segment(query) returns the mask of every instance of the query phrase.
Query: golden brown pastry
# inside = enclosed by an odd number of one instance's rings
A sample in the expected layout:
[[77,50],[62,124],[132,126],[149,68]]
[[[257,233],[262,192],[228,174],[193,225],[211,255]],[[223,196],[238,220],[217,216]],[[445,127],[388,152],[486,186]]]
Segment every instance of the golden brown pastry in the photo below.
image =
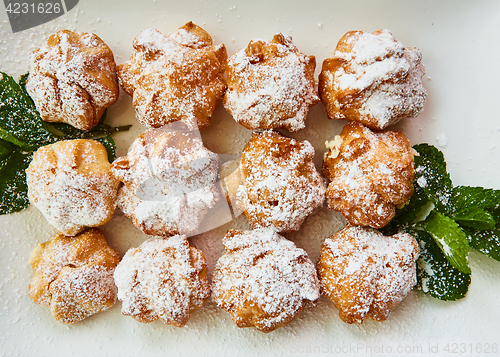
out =
[[118,67],[118,74],[121,86],[132,98],[138,121],[145,126],[157,128],[175,121],[182,120],[195,129],[196,124],[199,130],[207,126],[217,106],[223,97],[226,87],[223,75],[227,54],[224,44],[214,46],[211,36],[200,27],[189,22],[166,37],[155,29],[146,28],[134,39],[131,59]]
[[392,309],[403,300],[416,283],[416,261],[419,255],[419,247],[412,235],[401,233],[388,237],[373,229],[356,226],[348,226],[323,242],[317,266],[322,292],[327,298],[331,300],[339,311],[340,318],[347,323],[361,322],[366,318],[370,317],[375,320],[382,321],[388,318]]
[[26,171],[28,188],[28,195],[30,202],[38,208],[52,226],[65,235],[72,236],[80,232],[86,227],[96,227],[104,224],[112,218],[115,208],[119,182],[111,172],[106,149],[102,144],[94,140],[76,139],[78,140],[66,140],[42,147],[37,150],[31,163]]
[[230,230],[222,240],[227,252],[219,258],[212,277],[212,297],[217,306],[227,311],[238,327],[254,327],[261,332],[269,332],[289,323],[299,315],[306,306],[314,305],[320,296],[318,280],[314,266],[304,250],[296,247],[294,243],[284,238],[272,230],[263,228],[250,231]]
[[414,152],[405,136],[401,132],[393,131],[373,132],[359,123],[351,123],[345,126],[341,134],[332,141],[327,143],[329,151],[325,153],[323,164],[323,175],[329,183],[326,191],[327,203],[330,209],[341,212],[352,225],[360,225],[380,228],[386,225],[395,215],[395,206],[401,205],[407,202],[413,194],[414,168]]
[[250,140],[243,150],[238,171],[230,177],[238,183],[226,181],[229,197],[236,197],[236,202],[230,202],[242,210],[254,228],[263,227],[270,227],[278,232],[298,230],[303,221],[312,211],[323,203],[325,190],[324,182],[313,164],[314,149],[308,141],[300,141],[286,137],[277,132],[267,131],[263,132],[254,132]]
[[97,125],[105,109],[117,101],[119,92],[115,61],[111,50],[97,35],[89,33],[75,33],[68,30],[62,30],[50,36],[46,44],[30,55],[30,71],[26,85],[26,89],[33,100],[43,120],[50,122],[60,122],[67,123],[81,130],[89,130]]
[[307,56],[300,52],[292,42],[291,37],[281,34],[276,34],[271,42],[260,40],[252,40],[245,49],[239,50],[229,58],[227,65],[227,79],[228,89],[224,98],[224,106],[237,122],[249,129],[276,129],[281,128],[291,131],[297,131],[305,127],[305,121],[310,107],[319,102],[319,98],[316,92],[314,74],[316,65],[315,56]]
[[114,272],[115,283],[118,289],[118,298],[122,303],[122,314],[132,317],[140,322],[147,323],[159,319],[168,324],[172,324],[178,327],[183,327],[188,321],[192,312],[201,307],[210,296],[210,287],[207,277],[207,268],[205,259],[201,251],[191,246],[186,237],[177,235],[167,239],[159,238],[152,238],[146,241],[137,248],[129,249]]
[[416,48],[405,48],[393,35],[389,30],[384,29],[373,33],[358,31],[347,32],[338,43],[333,58],[326,59],[323,63],[322,70],[319,76],[319,93],[322,101],[325,105],[330,119],[346,119],[359,122],[373,129],[383,129],[406,117],[417,117],[423,109],[426,98],[426,91],[422,85],[422,78],[425,69],[421,63],[421,52]]
[[96,228],[91,228],[73,237],[68,237],[58,233],[52,240],[38,245],[31,254],[30,263],[33,269],[33,276],[29,284],[29,295],[36,304],[49,307],[56,320],[65,324],[72,324],[113,306],[116,300],[117,290],[114,283],[113,276],[114,270],[120,260],[120,256],[116,251],[109,247],[102,232]]
[[135,226],[142,230],[145,234],[152,235],[196,234],[197,229],[209,209],[215,206],[220,197],[219,189],[216,184],[218,177],[218,156],[204,147],[201,139],[192,132],[184,131],[166,131],[159,129],[150,129],[135,140],[129,149],[127,156],[116,159],[111,167],[114,173],[123,183],[118,195],[118,206],[126,216],[132,219]]

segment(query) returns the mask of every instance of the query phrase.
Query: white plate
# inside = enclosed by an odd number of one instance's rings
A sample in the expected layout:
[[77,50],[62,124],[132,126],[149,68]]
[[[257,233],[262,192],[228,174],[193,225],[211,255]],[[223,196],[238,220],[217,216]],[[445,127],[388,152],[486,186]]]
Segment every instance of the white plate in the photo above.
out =
[[[271,39],[276,32],[288,33],[302,52],[315,55],[319,68],[326,57],[331,56],[340,37],[349,30],[361,29],[371,31],[388,27],[404,45],[421,49],[426,70],[424,85],[428,91],[428,101],[423,115],[395,127],[404,131],[412,143],[428,142],[436,145],[444,152],[454,183],[500,188],[500,121],[498,115],[500,68],[500,1],[323,1],[313,0],[296,2],[260,0],[217,3],[190,0],[141,2],[131,1],[92,1],[79,2],[71,12],[47,24],[12,35],[4,9],[0,8],[0,69],[17,77],[28,70],[27,55],[53,32],[65,28],[96,33],[111,47],[119,64],[129,58],[133,38],[144,28],[152,26],[167,34],[191,20],[211,33],[215,43],[225,43],[229,54],[244,46],[253,38]],[[0,217],[0,355],[75,356],[104,355],[254,355],[258,354],[275,355],[411,355],[420,356],[493,354],[492,344],[497,343],[500,326],[500,264],[475,252],[471,252],[472,282],[467,297],[457,302],[443,302],[413,291],[385,322],[366,321],[362,326],[344,324],[338,317],[338,311],[324,298],[317,307],[306,311],[292,323],[267,335],[254,330],[236,328],[226,313],[219,310],[211,303],[194,313],[187,326],[181,329],[158,323],[142,324],[120,314],[120,302],[111,309],[70,327],[55,322],[48,309],[32,304],[27,292],[31,271],[28,261],[29,253],[38,243],[49,240],[54,233],[36,209],[31,207],[23,212]],[[238,155],[250,135],[219,107],[210,127],[202,133],[205,144],[218,153]],[[320,209],[307,220],[300,232],[286,236],[305,249],[313,260],[317,259],[322,240],[339,228],[341,221],[336,214]],[[323,143],[340,132],[343,122],[328,121],[323,105],[319,104],[310,112],[307,129],[292,136],[302,139],[308,138],[318,150],[314,162],[319,167],[324,150]],[[139,245],[145,237],[118,213],[104,228],[110,244],[122,254],[130,247]],[[122,92],[119,101],[108,113],[112,124],[135,124],[131,132],[116,136],[119,155],[125,154],[129,144],[143,129],[136,122],[129,98]],[[246,226],[245,218],[240,219],[190,240],[206,253],[211,270],[222,251],[221,239],[227,229]]]

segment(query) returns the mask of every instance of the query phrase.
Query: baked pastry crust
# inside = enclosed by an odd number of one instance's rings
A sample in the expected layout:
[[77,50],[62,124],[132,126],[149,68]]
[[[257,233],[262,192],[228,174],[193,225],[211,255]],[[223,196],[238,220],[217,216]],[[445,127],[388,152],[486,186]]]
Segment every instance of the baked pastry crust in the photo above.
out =
[[314,74],[316,65],[315,56],[307,56],[299,51],[290,37],[280,33],[275,35],[270,43],[263,40],[252,40],[245,49],[239,50],[228,59],[226,70],[228,87],[224,99],[224,106],[237,122],[249,129],[276,129],[281,128],[291,131],[297,131],[305,127],[305,121],[310,107],[318,103],[319,98],[316,92]]
[[183,327],[188,321],[192,312],[201,307],[210,296],[210,287],[207,276],[207,268],[205,259],[201,251],[191,246],[186,237],[177,235],[167,239],[161,238],[152,238],[146,241],[137,248],[129,249],[116,269],[114,275],[116,285],[118,289],[118,298],[122,303],[122,314],[132,317],[143,324],[159,319],[168,324],[172,324],[178,327]]
[[113,174],[121,180],[123,184],[118,193],[118,206],[126,216],[132,219],[133,224],[148,235],[155,235],[196,234],[197,229],[209,209],[215,206],[220,198],[220,192],[217,185],[219,161],[217,155],[204,147],[200,138],[192,132],[170,131],[165,131],[161,129],[150,129],[138,137],[132,144],[126,157],[121,157],[115,160],[112,165]]
[[35,103],[36,107],[44,121],[67,123],[81,130],[89,130],[99,123],[101,117],[105,110],[117,101],[119,92],[115,61],[111,50],[99,37],[91,33],[75,33],[68,30],[62,30],[50,36],[46,44],[30,54],[30,72],[26,84],[26,89]]
[[421,52],[416,48],[405,48],[393,35],[389,30],[384,29],[371,33],[360,31],[347,32],[338,43],[333,58],[326,59],[323,63],[318,85],[320,97],[325,105],[329,119],[347,119],[361,123],[373,129],[383,129],[406,117],[417,117],[423,109],[426,98],[426,91],[422,85],[422,77],[425,73],[421,60]]
[[289,241],[270,229],[257,229],[252,231],[244,231],[230,230],[222,240],[226,250],[225,254],[219,258],[212,276],[212,298],[219,308],[226,310],[238,327],[254,327],[261,332],[269,332],[287,324],[297,317],[306,306],[314,305],[320,296],[318,280],[314,266],[303,249],[297,248],[293,242]]
[[116,251],[109,247],[103,234],[98,228],[92,228],[80,233],[74,237],[68,237],[59,233],[50,241],[39,244],[32,252],[30,258],[30,263],[33,269],[33,276],[29,284],[29,296],[37,304],[49,307],[55,319],[63,324],[73,324],[101,311],[108,309],[115,304],[117,290],[114,283],[113,276],[114,270],[120,260],[120,256]]
[[211,36],[204,30],[190,21],[183,26],[167,36],[152,28],[146,28],[133,41],[133,51],[130,60],[118,66],[118,74],[121,86],[132,98],[138,121],[143,125],[149,128],[157,128],[181,119],[193,129],[202,129],[207,126],[217,106],[222,100],[226,87],[224,75],[227,52],[223,44],[214,47]]
[[414,152],[405,136],[401,132],[395,131],[374,132],[358,123],[350,123],[344,127],[343,132],[331,142],[326,142],[330,150],[325,153],[322,173],[329,183],[326,192],[327,204],[330,209],[341,212],[352,225],[360,225],[380,228],[386,225],[394,217],[396,206],[406,203],[413,196],[414,166]]
[[389,316],[392,309],[404,299],[416,283],[416,261],[419,255],[419,246],[411,234],[401,233],[388,237],[371,228],[355,226],[348,226],[323,242],[319,259],[317,264],[322,293],[339,309],[339,315],[342,320],[347,323],[361,322],[368,317],[378,321],[386,320]]
[[[233,180],[240,179],[239,186],[233,182],[227,186],[229,197],[236,197],[236,202],[231,203],[242,210],[254,228],[269,227],[279,232],[296,231],[309,214],[323,203],[325,191],[325,185],[312,160],[314,153],[314,149],[308,141],[300,141],[289,138],[277,132],[270,131],[254,132],[251,138],[243,150],[239,167],[239,174],[232,176]],[[233,193],[237,187],[236,195]]]
[[36,152],[32,161],[26,171],[27,176],[28,194],[30,202],[38,208],[50,224],[60,232],[69,236],[75,235],[87,227],[95,227],[105,224],[112,218],[115,208],[119,182],[111,172],[106,149],[102,144],[94,140],[77,139],[61,141],[39,148]]

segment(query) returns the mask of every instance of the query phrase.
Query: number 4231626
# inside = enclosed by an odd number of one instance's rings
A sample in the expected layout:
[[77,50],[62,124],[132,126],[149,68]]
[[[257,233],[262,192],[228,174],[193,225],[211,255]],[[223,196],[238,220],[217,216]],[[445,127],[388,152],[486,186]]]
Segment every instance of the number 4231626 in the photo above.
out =
[[489,354],[496,355],[499,351],[498,344],[494,343],[490,344],[491,343],[447,343],[444,347],[443,351],[449,354],[456,354],[460,355],[465,354],[475,354],[473,355],[482,354]]
[[6,12],[9,14],[19,14],[36,13],[43,14],[41,13],[49,14],[53,14],[51,13],[57,14],[61,13],[63,10],[60,2],[50,3],[51,2],[43,3],[41,2],[37,4],[31,3],[9,3],[6,8]]

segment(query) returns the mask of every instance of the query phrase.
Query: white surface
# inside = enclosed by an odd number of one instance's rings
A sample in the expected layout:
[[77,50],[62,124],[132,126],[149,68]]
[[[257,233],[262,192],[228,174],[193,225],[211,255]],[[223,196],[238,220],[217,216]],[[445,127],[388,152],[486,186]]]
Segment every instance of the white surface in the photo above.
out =
[[[500,1],[323,1],[313,0],[297,2],[261,0],[213,3],[206,1],[82,1],[69,13],[47,24],[12,35],[4,9],[0,5],[0,69],[16,76],[26,72],[28,53],[39,46],[51,33],[64,28],[97,33],[111,48],[118,64],[129,58],[133,38],[145,27],[152,26],[167,34],[191,20],[211,33],[215,43],[225,43],[229,54],[244,46],[254,37],[269,39],[277,32],[289,33],[301,52],[316,55],[318,70],[324,59],[332,54],[337,42],[346,31],[360,29],[372,31],[388,27],[404,45],[421,49],[427,73],[424,84],[428,91],[428,101],[423,115],[395,127],[404,131],[412,143],[429,142],[443,149],[454,184],[480,185],[500,189],[500,121],[498,115],[500,68]],[[26,289],[32,272],[27,260],[31,251],[38,243],[49,240],[55,232],[32,206],[24,212],[0,217],[0,355],[44,356],[135,355],[232,355],[357,355],[394,356],[493,355],[491,345],[497,342],[500,328],[500,264],[477,253],[471,252],[472,282],[467,298],[456,302],[443,302],[413,291],[385,322],[366,321],[362,326],[344,324],[338,317],[338,312],[327,299],[322,299],[317,307],[306,311],[292,323],[267,335],[251,329],[237,329],[225,312],[217,310],[212,303],[197,311],[185,327],[180,329],[157,322],[142,324],[120,314],[120,302],[109,310],[70,327],[55,322],[48,309],[32,304]],[[250,135],[249,131],[237,125],[220,106],[211,124],[202,134],[208,148],[222,154],[238,155]],[[286,236],[309,252],[311,258],[316,261],[322,240],[339,228],[342,222],[336,214],[321,209],[308,219],[300,231]],[[306,129],[292,136],[302,139],[308,138],[317,149],[315,164],[320,167],[324,141],[339,133],[344,123],[328,121],[322,104],[317,104],[310,113]],[[130,247],[139,245],[145,237],[118,213],[104,228],[110,244],[122,254]],[[109,110],[108,117],[112,124],[135,124],[131,133],[116,135],[119,155],[125,154],[129,144],[142,129],[135,120],[129,97],[122,92],[118,104]],[[240,219],[190,240],[205,252],[211,269],[222,250],[221,239],[228,228],[245,227],[245,218]],[[488,343],[490,353],[484,353]]]

